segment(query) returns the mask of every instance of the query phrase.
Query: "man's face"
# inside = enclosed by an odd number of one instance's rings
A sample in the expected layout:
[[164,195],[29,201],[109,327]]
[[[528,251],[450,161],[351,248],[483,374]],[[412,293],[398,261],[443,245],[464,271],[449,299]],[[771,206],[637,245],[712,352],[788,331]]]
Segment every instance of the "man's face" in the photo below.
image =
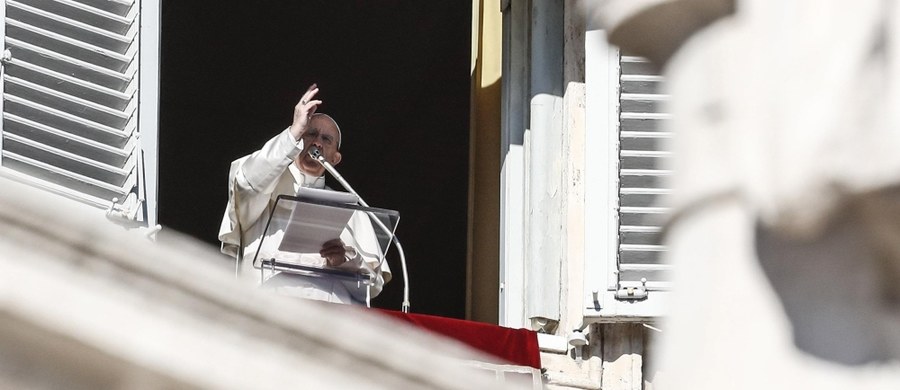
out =
[[311,121],[309,127],[302,137],[304,144],[304,149],[294,162],[305,173],[316,176],[320,176],[324,174],[325,168],[311,157],[308,152],[312,146],[317,147],[328,162],[336,166],[341,160],[341,155],[338,150],[338,146],[340,139],[340,135],[334,122],[328,117],[320,115],[314,115]]

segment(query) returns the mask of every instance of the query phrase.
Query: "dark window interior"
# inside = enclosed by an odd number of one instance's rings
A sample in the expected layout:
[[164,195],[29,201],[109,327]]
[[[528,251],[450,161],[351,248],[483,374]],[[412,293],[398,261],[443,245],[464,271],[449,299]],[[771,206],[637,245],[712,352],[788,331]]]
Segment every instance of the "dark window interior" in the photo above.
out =
[[[372,206],[399,210],[401,217],[398,233],[408,254],[413,312],[463,318],[465,313],[467,184],[468,180],[471,2],[414,1],[250,1],[222,0],[210,2],[164,0],[162,4],[160,121],[159,218],[161,224],[217,246],[216,236],[226,201],[226,184],[229,162],[251,152],[290,124],[292,109],[309,84],[318,83],[324,111],[338,120],[343,132],[343,160],[337,168]],[[399,310],[402,297],[401,267],[395,249],[387,257],[396,278],[374,302],[379,307]],[[232,267],[228,258],[223,257],[223,267]],[[330,187],[341,188],[337,182],[329,179]]]

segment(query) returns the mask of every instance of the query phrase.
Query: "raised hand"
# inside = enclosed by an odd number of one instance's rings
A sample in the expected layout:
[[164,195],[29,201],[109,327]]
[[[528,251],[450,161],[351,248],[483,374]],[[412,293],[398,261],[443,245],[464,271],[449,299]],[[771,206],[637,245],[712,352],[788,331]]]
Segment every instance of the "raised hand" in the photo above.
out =
[[301,98],[297,105],[294,107],[293,120],[290,131],[295,140],[299,140],[308,128],[310,122],[310,118],[316,111],[318,107],[322,102],[321,100],[313,100],[319,90],[316,84],[312,84],[307,90]]

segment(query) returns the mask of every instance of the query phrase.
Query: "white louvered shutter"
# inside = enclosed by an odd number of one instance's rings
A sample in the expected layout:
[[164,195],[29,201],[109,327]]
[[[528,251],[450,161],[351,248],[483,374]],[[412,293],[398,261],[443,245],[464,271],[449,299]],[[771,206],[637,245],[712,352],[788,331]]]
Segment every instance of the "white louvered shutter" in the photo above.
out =
[[660,231],[667,209],[659,206],[661,198],[670,192],[667,177],[672,173],[667,169],[670,152],[666,150],[671,134],[661,130],[660,123],[670,117],[663,110],[662,104],[669,98],[660,91],[663,79],[645,58],[622,55],[619,61],[619,124],[618,211],[618,246],[617,265],[618,285],[616,297],[620,299],[646,299],[656,291],[667,291],[670,287],[667,271],[669,266],[660,262],[660,254],[666,249],[660,242]]
[[585,36],[585,181],[584,317],[602,321],[651,321],[666,314],[670,295],[669,265],[660,262],[665,249],[660,242],[661,224],[669,211],[658,205],[670,192],[667,179],[671,172],[666,168],[671,157],[668,149],[671,136],[665,130],[669,114],[662,111],[669,97],[662,90],[663,79],[652,65],[643,58],[620,54],[617,48],[609,44],[603,30],[588,29]]
[[131,220],[145,220],[143,159],[139,139],[139,103],[140,2],[136,0],[6,0],[5,5],[5,55],[3,60],[2,167],[7,174],[34,185],[103,209],[113,208],[116,214]]

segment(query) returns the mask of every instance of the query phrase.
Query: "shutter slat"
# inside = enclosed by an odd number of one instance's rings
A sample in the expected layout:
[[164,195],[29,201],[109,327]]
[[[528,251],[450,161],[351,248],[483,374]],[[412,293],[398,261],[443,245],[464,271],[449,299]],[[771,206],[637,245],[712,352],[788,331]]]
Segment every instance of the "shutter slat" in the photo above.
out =
[[[3,175],[15,180],[58,195],[84,203],[97,208],[106,208],[110,206],[111,199],[108,199],[92,195],[65,185],[50,181],[12,169],[4,170]],[[4,162],[4,166],[8,165]]]
[[627,74],[623,74],[621,77],[621,82],[653,82],[658,83],[664,81],[664,77],[657,75]]
[[130,155],[134,147],[134,143],[129,143],[126,147],[122,149],[110,146],[106,144],[82,137],[33,121],[8,113],[3,117],[4,121],[14,122],[52,135],[61,138],[66,142],[76,143],[84,145],[88,147],[97,149],[102,152],[124,156]]
[[[41,150],[45,152],[54,154],[60,157],[69,159],[105,172],[112,175],[126,176],[128,172],[126,169],[101,163],[81,155],[72,153],[47,145],[39,143],[30,139],[6,132],[4,132],[4,139],[18,142]],[[109,182],[108,180],[103,182]]]
[[637,169],[621,169],[619,173],[623,176],[667,176],[671,175],[672,171],[671,170]]
[[134,91],[132,90],[128,93],[123,92],[93,83],[87,80],[74,77],[61,73],[33,64],[13,58],[9,63],[7,73],[12,74],[18,68],[23,68],[50,78],[56,79],[60,81],[77,85],[85,89],[116,99],[124,101],[131,101]]
[[651,62],[647,59],[643,57],[636,56],[622,55],[619,60],[623,63],[649,63]]
[[641,131],[640,131],[621,131],[619,135],[623,138],[656,138],[669,139],[674,135],[670,132]]
[[[50,88],[45,87],[14,77],[4,76],[4,81],[8,83],[22,86],[54,97],[63,100],[70,102],[81,107],[78,109],[89,109],[101,112],[118,118],[122,120],[126,120],[131,117],[132,112],[128,112],[117,110],[113,108],[91,102],[91,101],[66,94]],[[133,106],[129,109],[133,110]]]
[[125,45],[129,45],[132,41],[133,37],[122,35],[75,20],[66,17],[58,14],[53,13],[12,0],[7,0],[6,3],[9,7],[21,10],[22,11],[45,18],[54,20],[58,23],[70,26],[74,29],[82,30],[85,32],[101,36],[110,40],[117,41]]
[[652,150],[648,151],[642,150],[623,150],[620,152],[620,156],[625,157],[648,158],[664,158],[671,157],[671,152],[665,151],[660,151]]
[[630,272],[628,271],[635,272],[661,271],[672,271],[672,266],[668,264],[626,264],[621,266],[621,271]]
[[629,93],[623,93],[619,95],[621,100],[632,101],[665,101],[669,100],[669,95],[659,94],[651,94]]
[[79,0],[79,1],[97,9],[118,15],[128,15],[131,8],[136,2],[133,0]]
[[657,233],[661,231],[661,227],[655,226],[637,226],[621,225],[619,229],[620,232],[633,233]]
[[670,194],[671,190],[667,188],[621,188],[619,193],[624,195],[637,194],[654,194],[663,195]]
[[663,291],[672,289],[672,284],[669,280],[672,269],[671,265],[657,264],[621,264],[619,272],[620,278],[624,279],[628,281],[635,282],[645,279],[647,289],[653,291]]
[[620,119],[627,119],[650,120],[666,120],[671,118],[671,115],[667,113],[650,113],[628,112],[622,112],[620,115]]
[[65,170],[55,166],[11,152],[4,153],[4,165],[6,165],[5,159],[11,159],[56,174],[67,177],[74,180],[118,194],[119,196],[123,196],[129,192],[128,186],[117,186],[79,174]]
[[121,130],[97,123],[90,120],[55,109],[38,103],[32,102],[22,98],[9,94],[4,94],[5,100],[21,104],[24,106],[30,107],[67,120],[102,132],[122,138],[130,137],[130,135]]
[[668,208],[662,207],[620,207],[620,212],[630,214],[665,214],[669,212]]
[[130,12],[123,16],[87,5],[82,3],[70,0],[52,0],[52,2],[64,5],[84,12],[109,21],[125,25],[129,25],[133,23],[136,16],[136,13]]
[[622,251],[629,252],[629,251],[634,252],[660,252],[665,250],[665,247],[661,245],[643,245],[625,244],[621,244],[620,247]]
[[[120,53],[102,48],[81,40],[70,38],[66,36],[15,20],[10,18],[6,18],[7,28],[15,27],[31,33],[39,35],[44,38],[69,45],[75,49],[82,50],[88,55],[99,56],[101,60],[107,60],[104,62],[111,62],[110,60],[116,61],[122,63],[118,67],[125,67],[131,60],[131,58]],[[8,36],[12,36],[9,30],[7,32]]]
[[[7,37],[6,42],[8,46],[25,49],[35,52],[39,55],[55,59],[59,61],[69,63],[82,69],[97,73],[101,75],[120,80],[126,83],[130,82],[134,74],[134,70],[129,68],[124,72],[120,72],[97,65],[37,46],[31,44],[11,37]],[[13,51],[13,57],[15,58],[17,52]]]

